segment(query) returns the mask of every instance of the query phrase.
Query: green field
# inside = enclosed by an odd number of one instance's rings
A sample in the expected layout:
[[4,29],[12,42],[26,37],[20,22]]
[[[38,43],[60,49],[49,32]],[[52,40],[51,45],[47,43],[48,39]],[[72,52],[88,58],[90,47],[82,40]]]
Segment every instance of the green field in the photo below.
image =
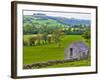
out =
[[[23,51],[23,62],[24,66],[26,64],[30,64],[39,62],[43,62],[51,60],[63,60],[64,58],[64,49],[70,45],[72,43],[76,41],[82,41],[86,42],[85,41],[83,37],[80,36],[82,35],[66,35],[62,38],[61,45],[59,48],[58,45],[55,43],[51,43],[51,44],[49,43],[44,45],[30,46],[24,46]],[[51,66],[49,66],[50,68],[53,67],[70,67],[75,66],[73,67],[78,66],[89,66],[91,61],[89,60],[91,59],[86,59],[88,60],[83,60],[71,62],[66,63],[62,64],[55,65]],[[29,40],[27,39],[31,36],[35,36],[33,35],[24,35],[24,40]],[[90,41],[89,41],[87,43],[90,47]]]

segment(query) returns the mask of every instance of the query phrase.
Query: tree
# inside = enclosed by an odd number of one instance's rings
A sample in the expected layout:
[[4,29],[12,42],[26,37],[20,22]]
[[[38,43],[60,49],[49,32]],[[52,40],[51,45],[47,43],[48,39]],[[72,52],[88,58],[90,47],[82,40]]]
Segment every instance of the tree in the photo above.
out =
[[25,23],[23,29],[23,33],[25,34],[29,34],[30,33],[32,29],[32,25],[29,23]]
[[91,37],[91,34],[89,33],[91,33],[89,28],[86,29],[86,30],[82,35],[83,38],[86,39],[87,42]]
[[60,48],[61,45],[61,38],[62,38],[64,34],[60,29],[57,29],[53,31],[52,36],[55,43],[57,43]]

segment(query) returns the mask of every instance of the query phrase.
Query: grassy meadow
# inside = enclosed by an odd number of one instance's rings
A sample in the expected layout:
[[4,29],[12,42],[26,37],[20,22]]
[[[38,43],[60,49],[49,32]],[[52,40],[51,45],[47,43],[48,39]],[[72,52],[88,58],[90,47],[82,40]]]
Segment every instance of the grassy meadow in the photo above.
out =
[[[24,46],[23,51],[23,62],[24,66],[26,64],[30,64],[40,62],[45,62],[51,60],[63,60],[64,58],[64,49],[69,46],[72,42],[78,41],[82,41],[86,42],[84,38],[80,35],[64,35],[64,37],[62,37],[61,41],[61,45],[59,48],[58,45],[55,43],[50,43],[42,45],[32,46]],[[54,66],[48,66],[49,68],[56,67],[71,67],[75,66],[73,67],[78,66],[89,66],[91,61],[89,60],[91,59],[86,59],[88,60],[83,60],[71,62],[66,63],[62,64],[52,65]],[[25,40],[27,41],[30,36],[33,37],[31,36],[36,36],[34,35],[24,35],[24,40]],[[89,41],[87,43],[90,47],[90,41]]]

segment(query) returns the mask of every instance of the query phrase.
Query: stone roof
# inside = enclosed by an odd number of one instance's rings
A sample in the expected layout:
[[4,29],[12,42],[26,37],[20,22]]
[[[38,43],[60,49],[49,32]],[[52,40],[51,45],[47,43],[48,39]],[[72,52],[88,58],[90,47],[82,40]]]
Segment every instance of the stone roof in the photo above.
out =
[[77,41],[79,42],[75,42],[70,45],[73,47],[77,47],[80,51],[84,51],[89,50],[89,48],[87,44],[82,41]]

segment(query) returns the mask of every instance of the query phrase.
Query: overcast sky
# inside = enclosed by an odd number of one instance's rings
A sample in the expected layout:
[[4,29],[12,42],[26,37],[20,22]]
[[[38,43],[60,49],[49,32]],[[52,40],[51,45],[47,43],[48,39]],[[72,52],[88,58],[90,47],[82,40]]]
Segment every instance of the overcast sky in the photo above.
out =
[[48,16],[63,17],[70,18],[83,19],[87,20],[91,20],[91,14],[90,13],[86,13],[74,12],[63,12],[57,11],[59,12],[51,11],[34,11],[30,10],[32,11],[23,11],[23,14],[26,15],[33,15],[35,13],[39,13],[46,14]]

